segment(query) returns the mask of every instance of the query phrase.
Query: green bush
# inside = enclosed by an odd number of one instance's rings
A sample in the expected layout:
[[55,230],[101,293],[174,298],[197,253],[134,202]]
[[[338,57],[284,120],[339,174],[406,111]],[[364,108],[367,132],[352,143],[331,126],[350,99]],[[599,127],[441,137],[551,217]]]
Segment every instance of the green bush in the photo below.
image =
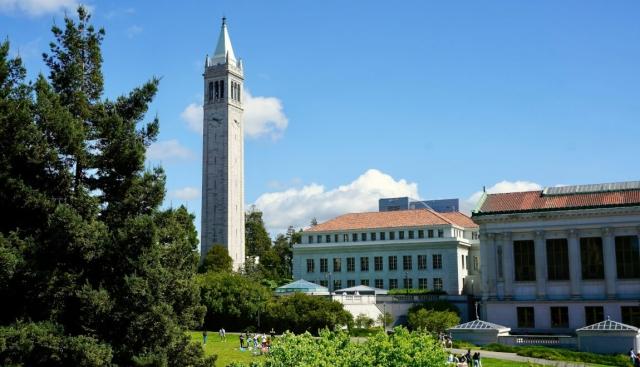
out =
[[441,290],[416,289],[404,289],[396,288],[388,291],[389,296],[390,295],[407,295],[405,294],[414,295],[444,295],[448,294],[445,291]]
[[469,342],[461,340],[455,340],[451,343],[453,343],[453,348],[462,349],[479,349],[479,347]]
[[373,327],[371,328],[363,328],[365,329],[352,328],[349,332],[350,335],[356,337],[368,337],[373,335],[377,333],[383,332],[383,329],[380,327]]
[[436,301],[429,301],[418,304],[410,308],[408,312],[414,312],[420,309],[432,310],[437,311],[449,311],[454,312],[460,316],[460,310],[452,303],[446,300],[438,300]]
[[444,332],[449,328],[459,324],[460,318],[455,312],[449,311],[438,311],[420,308],[416,310],[410,310],[408,314],[408,321],[409,327],[413,330],[425,330],[434,333],[439,333]]

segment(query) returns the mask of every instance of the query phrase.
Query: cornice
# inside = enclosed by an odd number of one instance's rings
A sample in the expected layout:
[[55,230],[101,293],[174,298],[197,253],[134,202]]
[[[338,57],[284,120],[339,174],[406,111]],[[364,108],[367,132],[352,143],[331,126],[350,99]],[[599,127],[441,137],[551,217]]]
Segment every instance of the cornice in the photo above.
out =
[[525,220],[547,219],[564,218],[575,218],[599,216],[620,215],[640,215],[640,206],[634,205],[632,206],[604,207],[582,208],[559,210],[520,212],[511,212],[490,214],[490,213],[474,216],[472,219],[478,224],[505,222],[517,222]]

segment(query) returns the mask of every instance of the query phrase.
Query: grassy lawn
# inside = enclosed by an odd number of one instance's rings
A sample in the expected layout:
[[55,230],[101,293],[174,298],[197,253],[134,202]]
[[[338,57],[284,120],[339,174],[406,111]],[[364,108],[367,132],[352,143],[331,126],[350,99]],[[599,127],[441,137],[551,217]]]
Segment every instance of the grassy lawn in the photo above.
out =
[[488,358],[482,358],[482,367],[519,367],[540,366],[542,365],[523,363],[525,362],[520,362],[504,360]]
[[[253,356],[250,351],[240,351],[239,346],[239,334],[235,333],[227,333],[226,342],[221,342],[218,333],[214,331],[209,331],[206,345],[203,345],[206,355],[210,355],[217,354],[218,358],[215,366],[223,367],[226,366],[232,362],[238,362],[249,363],[254,360],[259,360],[263,358],[262,356]],[[198,331],[193,331],[189,333],[193,341],[202,344],[202,333]]]

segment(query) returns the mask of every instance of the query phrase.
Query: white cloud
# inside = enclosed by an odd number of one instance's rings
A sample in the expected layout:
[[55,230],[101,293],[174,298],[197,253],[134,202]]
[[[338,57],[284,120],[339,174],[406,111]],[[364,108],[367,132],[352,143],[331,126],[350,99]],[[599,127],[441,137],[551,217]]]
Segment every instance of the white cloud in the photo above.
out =
[[186,123],[189,129],[195,132],[202,134],[203,124],[203,105],[195,103],[191,103],[183,110],[180,116]]
[[[509,181],[503,180],[486,189],[486,193],[496,193],[515,192],[530,191],[541,190],[542,186],[537,183],[529,181]],[[482,195],[482,191],[477,191],[468,198],[461,202],[461,211],[469,214],[474,209]]]
[[198,188],[192,187],[187,186],[182,188],[171,191],[169,196],[176,199],[188,201],[196,199],[200,197],[200,191]]
[[277,97],[270,97],[252,96],[248,90],[245,90],[244,97],[244,106],[245,110],[244,115],[245,131],[245,135],[254,138],[268,136],[274,139],[281,137],[288,124],[288,119],[284,113],[282,103]]
[[[253,138],[269,137],[275,140],[282,136],[288,125],[288,119],[284,113],[282,103],[277,97],[272,97],[252,96],[248,90],[245,90],[243,103],[244,111],[244,126],[245,136]],[[203,105],[196,103],[190,103],[179,115],[191,131],[202,133],[203,123]]]
[[142,27],[137,25],[133,25],[126,29],[126,32],[125,32],[128,38],[133,38],[141,33],[142,33],[143,29]]
[[173,140],[162,141],[156,142],[150,145],[147,151],[147,159],[154,160],[179,160],[190,159],[194,157],[193,152],[187,148],[183,146],[176,140],[172,139]]
[[32,16],[38,16],[49,13],[54,13],[63,10],[74,10],[80,4],[75,0],[0,0],[0,12],[11,13],[18,12],[22,12]]
[[395,197],[406,196],[418,198],[418,184],[410,183],[403,179],[397,180],[387,174],[375,169],[370,169],[350,183],[326,190],[324,186],[314,183],[298,188],[292,188],[278,192],[265,193],[258,198],[255,203],[256,207],[264,213],[265,224],[271,234],[284,233],[289,225],[299,228],[308,226],[312,218],[316,217],[319,222],[344,214],[354,212],[377,211],[378,199],[385,197]]

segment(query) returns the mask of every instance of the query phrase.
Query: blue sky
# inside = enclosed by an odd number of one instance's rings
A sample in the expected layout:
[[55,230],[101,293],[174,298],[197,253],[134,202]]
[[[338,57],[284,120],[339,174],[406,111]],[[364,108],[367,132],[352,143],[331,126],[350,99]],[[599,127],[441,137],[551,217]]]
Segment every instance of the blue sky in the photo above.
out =
[[[636,1],[366,1],[88,1],[96,25],[104,26],[107,33],[103,49],[107,97],[116,97],[155,75],[162,77],[159,93],[149,113],[161,117],[161,133],[149,164],[162,163],[168,174],[167,205],[185,203],[196,215],[200,212],[201,137],[197,119],[202,96],[202,66],[205,55],[213,52],[220,28],[220,18],[226,14],[236,56],[244,59],[246,84],[251,96],[247,125],[254,134],[245,137],[245,201],[262,209],[273,236],[290,224],[305,227],[312,216],[322,220],[351,211],[375,210],[379,196],[413,195],[424,199],[459,197],[468,209],[483,186],[493,191],[532,189],[542,186],[639,180],[640,159],[640,2]],[[10,39],[14,54],[21,54],[32,76],[47,71],[39,55],[47,50],[52,22],[61,24],[64,10],[74,6],[74,0],[0,0],[0,36]]]

